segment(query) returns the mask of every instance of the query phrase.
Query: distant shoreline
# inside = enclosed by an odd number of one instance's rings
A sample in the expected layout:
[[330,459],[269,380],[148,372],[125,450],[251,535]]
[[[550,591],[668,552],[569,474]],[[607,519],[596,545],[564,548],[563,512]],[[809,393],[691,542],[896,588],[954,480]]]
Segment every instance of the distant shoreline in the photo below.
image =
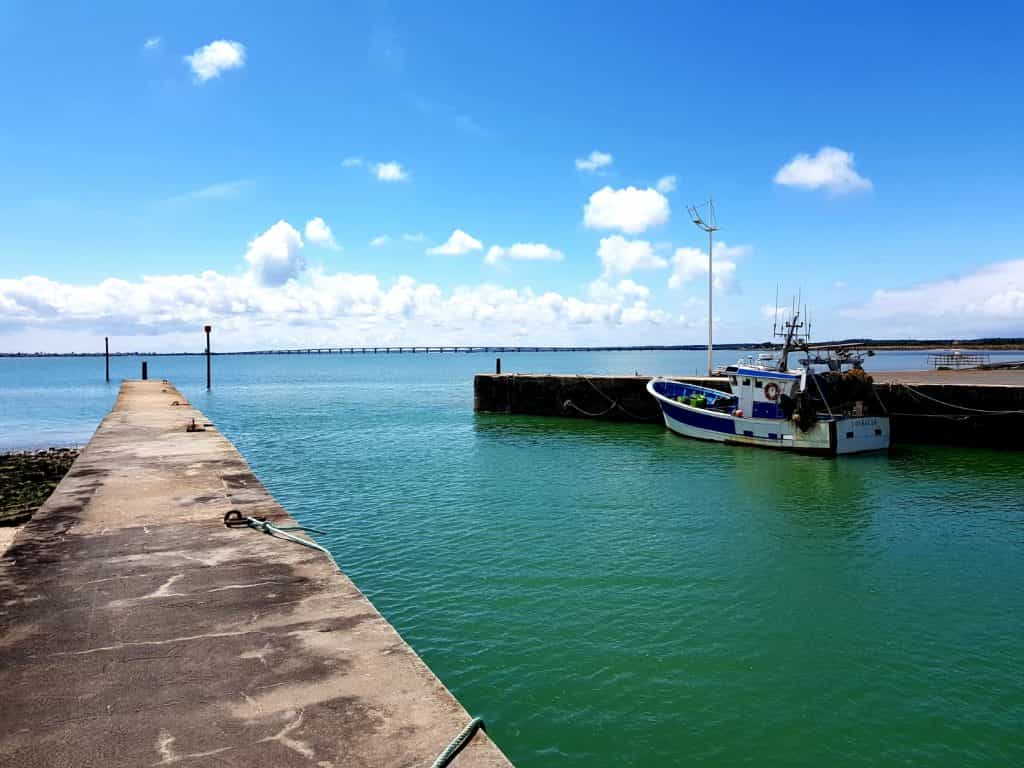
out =
[[[525,345],[446,345],[425,347],[408,345],[387,347],[379,346],[284,348],[277,350],[244,350],[210,353],[214,356],[257,356],[303,354],[363,354],[362,349],[368,354],[481,354],[531,352],[660,351],[701,351],[707,348],[705,344],[678,345],[568,346]],[[994,338],[970,340],[889,340],[849,339],[812,343],[814,347],[842,346],[862,348],[878,351],[919,351],[942,350],[985,351],[1007,351],[1024,350],[1024,338]],[[104,357],[105,352],[0,352],[0,358]],[[715,344],[715,349],[738,351],[762,351],[774,349],[778,346],[768,342],[753,343],[731,343]],[[205,352],[130,352],[111,352],[109,357],[143,357],[204,356]],[[347,350],[343,352],[318,352],[328,350]]]

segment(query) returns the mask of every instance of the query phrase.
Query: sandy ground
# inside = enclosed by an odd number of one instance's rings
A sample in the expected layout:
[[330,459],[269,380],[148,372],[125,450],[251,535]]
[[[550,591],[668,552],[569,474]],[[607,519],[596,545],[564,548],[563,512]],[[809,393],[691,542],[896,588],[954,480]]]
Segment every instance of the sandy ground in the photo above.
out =
[[0,556],[1,558],[13,541],[18,532],[21,530],[21,526],[0,526]]

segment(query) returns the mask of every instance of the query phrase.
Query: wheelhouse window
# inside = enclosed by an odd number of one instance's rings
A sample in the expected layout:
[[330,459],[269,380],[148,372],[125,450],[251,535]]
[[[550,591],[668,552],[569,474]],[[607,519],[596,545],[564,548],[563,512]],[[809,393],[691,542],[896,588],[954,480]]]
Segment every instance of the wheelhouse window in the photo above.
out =
[[749,378],[745,378],[743,381],[743,385],[745,386],[749,386],[751,382]]
[[760,379],[756,379],[755,382],[755,388],[762,388],[762,382]]

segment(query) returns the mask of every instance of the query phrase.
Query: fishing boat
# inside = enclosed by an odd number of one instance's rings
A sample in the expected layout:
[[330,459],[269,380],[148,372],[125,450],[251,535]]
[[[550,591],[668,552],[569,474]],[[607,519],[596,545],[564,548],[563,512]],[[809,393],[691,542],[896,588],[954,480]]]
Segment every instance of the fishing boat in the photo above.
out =
[[[667,427],[676,434],[705,440],[830,456],[885,450],[890,444],[889,420],[862,365],[863,355],[846,348],[811,349],[800,331],[803,327],[797,311],[784,326],[784,342],[780,351],[770,359],[765,354],[725,367],[731,392],[663,378],[651,379],[646,388],[659,404]],[[808,353],[798,369],[788,369],[788,356],[798,347]]]

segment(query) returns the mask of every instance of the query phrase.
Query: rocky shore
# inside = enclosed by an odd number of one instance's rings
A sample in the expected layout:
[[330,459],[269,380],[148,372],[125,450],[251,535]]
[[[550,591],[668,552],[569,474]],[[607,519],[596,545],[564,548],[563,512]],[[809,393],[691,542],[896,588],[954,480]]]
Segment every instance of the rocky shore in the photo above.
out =
[[0,527],[17,525],[27,520],[46,500],[77,458],[79,450],[70,448],[52,448],[44,451],[0,454]]

